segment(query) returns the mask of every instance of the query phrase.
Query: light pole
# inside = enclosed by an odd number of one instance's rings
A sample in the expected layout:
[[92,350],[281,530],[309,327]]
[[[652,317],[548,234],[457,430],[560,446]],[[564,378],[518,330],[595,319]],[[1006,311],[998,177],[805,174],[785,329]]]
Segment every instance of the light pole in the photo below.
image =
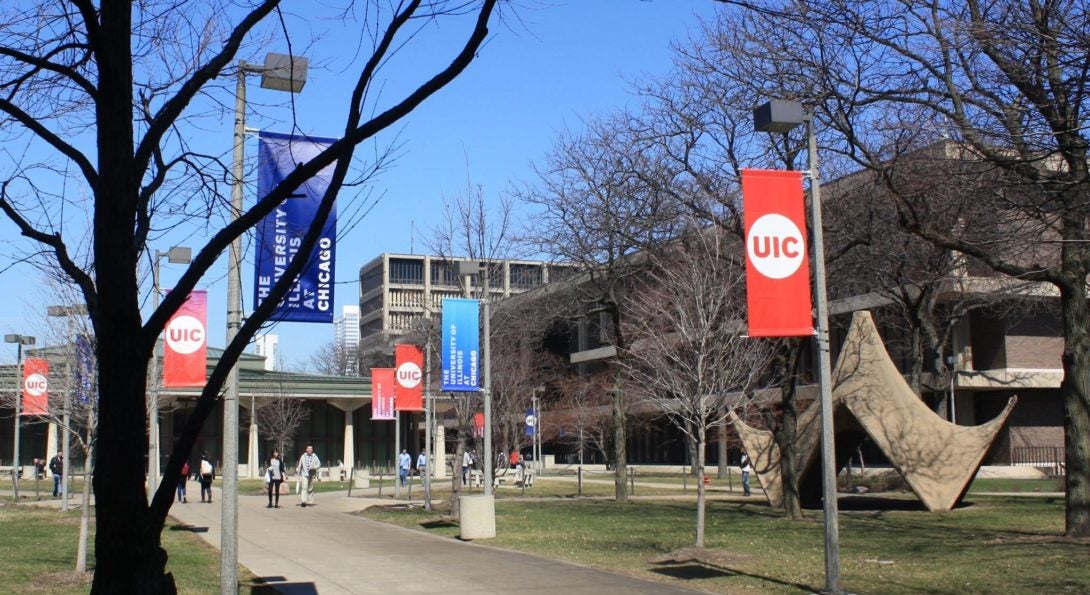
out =
[[19,488],[18,484],[20,477],[19,467],[20,425],[23,384],[23,376],[22,349],[24,345],[35,345],[36,337],[16,334],[5,334],[5,343],[17,343],[17,365],[14,424],[13,461],[12,473],[13,483],[13,492],[15,503],[18,504],[19,498]]
[[[305,84],[308,63],[307,58],[269,52],[266,56],[264,65],[253,64],[240,60],[238,64],[233,145],[231,220],[235,221],[243,209],[245,142],[246,75],[261,74],[261,88],[299,93]],[[227,376],[224,398],[222,476],[221,591],[224,595],[237,593],[237,510],[239,391],[238,367],[234,365]],[[240,266],[241,262],[241,237],[231,242],[228,263],[227,317],[226,346],[230,345],[241,327],[242,319]]]
[[[65,357],[66,374],[68,382],[68,389],[65,393],[62,412],[63,452],[66,458],[62,475],[62,510],[68,511],[69,485],[72,462],[71,445],[71,396],[74,386],[72,349],[73,339],[73,322],[72,317],[78,315],[85,315],[87,311],[84,305],[69,305],[47,306],[47,315],[51,317],[61,317],[66,318],[67,335]],[[89,473],[90,469],[85,469],[85,475]]]
[[[151,389],[148,401],[149,426],[147,498],[150,504],[158,487],[158,482],[160,474],[160,442],[159,419],[159,403],[161,380],[160,370],[161,344],[157,338],[153,351],[151,362]],[[153,312],[158,309],[160,297],[160,260],[165,257],[170,264],[189,264],[191,260],[191,249],[187,247],[174,246],[164,253],[156,250],[152,269],[153,283],[152,308]]]
[[806,123],[808,143],[808,162],[810,173],[810,202],[812,235],[812,251],[814,286],[814,301],[816,309],[815,330],[819,373],[823,493],[826,593],[840,593],[839,531],[838,526],[835,457],[831,381],[831,367],[829,341],[827,296],[824,257],[819,167],[813,114],[806,114],[800,101],[772,100],[754,110],[754,126],[757,131],[786,133],[802,123]]
[[544,469],[541,436],[542,429],[539,394],[545,391],[545,386],[538,386],[533,389],[532,400],[532,411],[534,416],[533,451],[534,462],[536,470],[540,474]]

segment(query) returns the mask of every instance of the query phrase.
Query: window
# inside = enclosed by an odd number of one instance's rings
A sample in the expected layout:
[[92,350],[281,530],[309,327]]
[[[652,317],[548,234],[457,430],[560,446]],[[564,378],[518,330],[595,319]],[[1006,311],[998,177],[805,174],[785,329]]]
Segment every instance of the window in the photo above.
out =
[[419,260],[390,259],[389,264],[389,282],[393,284],[423,285],[423,273],[424,265],[423,261]]

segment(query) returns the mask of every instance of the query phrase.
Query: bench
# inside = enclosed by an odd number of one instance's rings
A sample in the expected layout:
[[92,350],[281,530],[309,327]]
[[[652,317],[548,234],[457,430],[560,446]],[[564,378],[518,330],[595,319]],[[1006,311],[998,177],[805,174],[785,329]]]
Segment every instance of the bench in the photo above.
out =
[[468,483],[469,487],[478,487],[483,488],[483,472],[478,470],[470,470],[468,476]]
[[532,470],[523,468],[521,471],[509,471],[503,475],[497,475],[494,479],[494,487],[498,487],[502,485],[511,485],[517,487],[522,487],[524,483],[526,487],[533,487],[535,475]]

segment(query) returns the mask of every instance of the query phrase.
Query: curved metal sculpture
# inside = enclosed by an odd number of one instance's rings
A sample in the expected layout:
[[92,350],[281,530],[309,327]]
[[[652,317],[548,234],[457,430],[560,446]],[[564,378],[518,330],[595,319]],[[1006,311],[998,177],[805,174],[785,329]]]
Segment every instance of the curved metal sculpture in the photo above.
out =
[[[891,361],[868,312],[862,311],[854,314],[833,374],[834,419],[846,413],[851,415],[882,451],[924,505],[931,511],[948,511],[960,502],[988,450],[1006,421],[1017,400],[1013,396],[997,417],[980,426],[960,426],[942,419],[920,400]],[[731,419],[754,463],[769,502],[772,506],[781,507],[783,500],[780,453],[771,433],[747,425],[732,412]],[[811,406],[799,416],[796,437],[799,473],[811,472],[817,451],[820,428],[817,407]]]

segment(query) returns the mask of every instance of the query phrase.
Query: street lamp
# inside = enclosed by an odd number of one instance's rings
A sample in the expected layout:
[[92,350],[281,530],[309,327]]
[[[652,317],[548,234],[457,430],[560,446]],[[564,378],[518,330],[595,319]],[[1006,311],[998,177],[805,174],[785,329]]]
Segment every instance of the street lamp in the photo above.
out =
[[[160,472],[160,441],[159,418],[159,402],[161,381],[160,372],[161,342],[157,339],[153,351],[151,377],[151,388],[148,406],[149,424],[147,498],[150,504],[157,489]],[[165,257],[170,264],[189,264],[191,260],[191,251],[189,247],[174,246],[164,253],[156,250],[152,268],[153,283],[152,310],[157,310],[159,306],[160,292],[160,262]]]
[[69,482],[72,464],[71,443],[70,399],[74,386],[72,345],[73,341],[73,321],[72,317],[87,314],[87,309],[83,304],[69,306],[63,305],[47,306],[47,313],[48,317],[65,317],[67,330],[66,337],[65,360],[66,377],[68,384],[63,403],[62,414],[63,453],[67,459],[63,468],[62,479],[62,510],[67,511],[68,507]]
[[808,163],[810,171],[810,204],[812,233],[814,296],[816,311],[815,329],[817,346],[820,402],[824,522],[826,593],[840,593],[839,533],[838,529],[834,440],[827,297],[824,257],[818,157],[813,114],[805,113],[802,103],[797,101],[773,100],[753,110],[754,126],[757,131],[786,133],[802,123],[807,124],[808,150]]
[[[304,57],[268,52],[263,65],[253,64],[240,60],[237,73],[233,155],[231,221],[235,221],[243,209],[245,142],[246,75],[261,74],[261,88],[297,93],[301,92],[307,78],[308,60]],[[223,482],[221,548],[221,593],[237,593],[237,507],[239,399],[238,366],[231,367],[226,383],[224,400],[222,476]],[[241,257],[241,237],[232,240],[228,263],[227,317],[226,344],[230,345],[241,326],[242,317],[240,267]]]
[[14,501],[17,505],[19,498],[19,488],[18,483],[21,475],[19,463],[20,425],[23,385],[22,351],[23,345],[35,345],[36,337],[16,334],[5,334],[5,343],[17,343],[17,366],[15,400],[13,462],[12,472]]

